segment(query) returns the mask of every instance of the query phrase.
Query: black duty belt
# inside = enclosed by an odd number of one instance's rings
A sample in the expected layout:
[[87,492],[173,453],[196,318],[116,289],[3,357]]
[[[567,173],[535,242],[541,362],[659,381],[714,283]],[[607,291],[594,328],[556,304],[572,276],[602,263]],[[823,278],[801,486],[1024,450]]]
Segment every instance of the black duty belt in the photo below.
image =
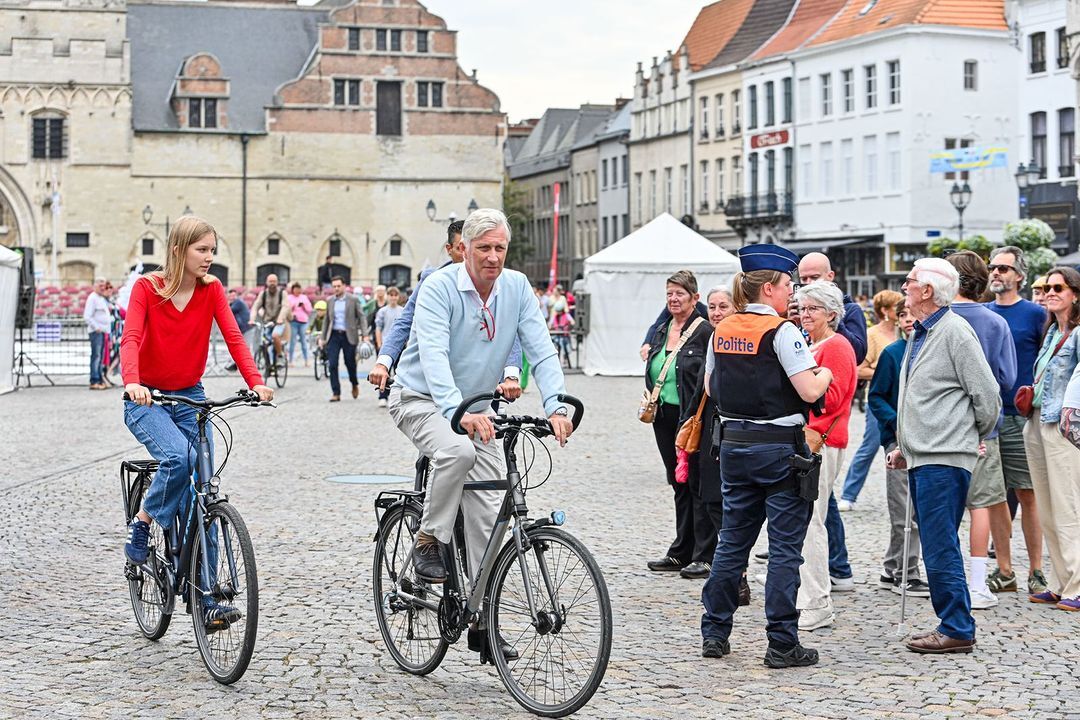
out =
[[731,442],[741,444],[754,444],[789,443],[797,446],[802,444],[805,440],[802,426],[794,426],[789,429],[780,429],[774,426],[756,430],[737,429],[725,427],[722,432],[722,442]]

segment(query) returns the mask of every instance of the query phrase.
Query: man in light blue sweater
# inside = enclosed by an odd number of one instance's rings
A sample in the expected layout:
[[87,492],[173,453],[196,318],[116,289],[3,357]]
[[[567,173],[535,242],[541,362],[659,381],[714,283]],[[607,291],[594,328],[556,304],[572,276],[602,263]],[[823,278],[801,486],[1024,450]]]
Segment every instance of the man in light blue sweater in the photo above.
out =
[[438,543],[450,543],[459,506],[464,514],[470,578],[474,577],[501,503],[502,492],[489,490],[462,492],[466,481],[490,481],[504,476],[503,459],[490,417],[482,412],[464,414],[461,424],[469,436],[455,435],[448,421],[466,396],[493,391],[504,377],[504,363],[515,340],[519,340],[533,366],[545,410],[561,445],[573,428],[557,396],[565,391],[564,378],[556,352],[527,278],[519,272],[502,269],[511,232],[505,217],[499,210],[481,209],[470,214],[463,227],[465,262],[448,266],[429,275],[418,298],[408,344],[400,359],[396,383],[390,394],[389,411],[396,425],[432,462],[432,472],[414,558],[416,574],[429,582],[442,582],[447,576]]

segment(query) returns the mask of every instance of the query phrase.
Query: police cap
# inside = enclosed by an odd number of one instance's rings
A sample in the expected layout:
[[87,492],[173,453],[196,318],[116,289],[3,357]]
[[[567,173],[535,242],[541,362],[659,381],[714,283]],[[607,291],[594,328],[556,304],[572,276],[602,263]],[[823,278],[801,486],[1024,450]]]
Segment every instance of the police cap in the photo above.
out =
[[761,270],[770,270],[790,274],[797,270],[799,259],[792,251],[775,244],[752,244],[740,248],[738,253],[743,273]]

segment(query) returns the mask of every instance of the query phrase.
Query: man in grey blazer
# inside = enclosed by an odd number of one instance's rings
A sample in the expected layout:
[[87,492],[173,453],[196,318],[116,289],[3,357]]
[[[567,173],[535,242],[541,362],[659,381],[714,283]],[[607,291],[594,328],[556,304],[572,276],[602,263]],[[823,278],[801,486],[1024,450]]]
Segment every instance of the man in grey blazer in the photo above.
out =
[[328,370],[332,391],[331,403],[340,401],[341,391],[339,373],[339,352],[344,352],[345,364],[352,387],[352,398],[358,398],[359,388],[356,363],[356,350],[360,340],[366,341],[368,337],[368,325],[359,300],[355,295],[346,293],[344,279],[340,276],[334,276],[331,282],[333,294],[327,301],[327,318],[319,341],[320,347],[325,347],[328,355]]

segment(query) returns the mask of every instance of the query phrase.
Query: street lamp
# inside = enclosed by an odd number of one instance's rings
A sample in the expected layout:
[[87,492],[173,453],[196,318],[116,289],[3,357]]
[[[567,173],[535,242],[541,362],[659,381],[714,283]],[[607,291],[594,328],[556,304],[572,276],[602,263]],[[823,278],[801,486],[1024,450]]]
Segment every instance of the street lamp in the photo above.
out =
[[954,182],[950,190],[949,195],[952,204],[958,213],[958,242],[963,241],[963,212],[969,205],[971,201],[972,191],[970,186],[966,181],[961,187],[958,183]]
[[[141,216],[146,226],[150,226],[153,215],[153,211],[151,206],[148,203],[142,210]],[[166,238],[168,237],[170,229],[170,219],[167,215],[163,225]],[[192,215],[193,213],[189,205],[185,205],[181,215]]]
[[[429,199],[425,209],[428,219],[432,222],[445,222],[452,223],[456,221],[457,217],[456,211],[450,211],[448,219],[439,219],[436,217],[437,213],[437,208],[433,199]],[[470,205],[470,209],[475,209],[475,201],[472,201]]]
[[469,205],[468,203],[467,209],[470,214],[478,209],[478,206],[475,199],[471,199]]
[[1022,162],[1014,175],[1019,192],[1020,198],[1020,214],[1021,218],[1030,217],[1029,206],[1029,196],[1028,192],[1039,180],[1042,174],[1042,170],[1038,164],[1033,159],[1026,167]]

